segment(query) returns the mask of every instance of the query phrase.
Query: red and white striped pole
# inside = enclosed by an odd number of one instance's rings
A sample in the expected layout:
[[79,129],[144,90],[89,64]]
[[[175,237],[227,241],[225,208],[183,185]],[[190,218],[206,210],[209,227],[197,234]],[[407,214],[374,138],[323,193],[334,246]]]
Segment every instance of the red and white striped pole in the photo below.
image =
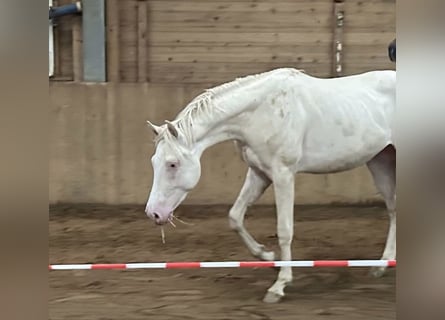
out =
[[130,269],[180,269],[203,268],[257,268],[280,267],[353,267],[396,267],[396,260],[306,260],[304,261],[244,261],[238,262],[234,261],[218,262],[173,262],[151,263],[120,263],[98,264],[69,264],[49,265],[49,270],[94,270],[117,269],[121,270]]

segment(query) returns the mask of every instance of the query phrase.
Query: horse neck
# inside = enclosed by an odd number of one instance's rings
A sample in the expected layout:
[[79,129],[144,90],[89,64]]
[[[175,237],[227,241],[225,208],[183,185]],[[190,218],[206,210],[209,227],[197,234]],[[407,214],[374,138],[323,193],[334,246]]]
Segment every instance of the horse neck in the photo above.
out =
[[281,68],[283,69],[274,70],[255,76],[250,76],[231,83],[225,84],[210,90],[213,94],[211,99],[213,104],[209,116],[199,116],[195,119],[193,119],[194,125],[192,129],[194,142],[192,147],[200,154],[206,149],[218,143],[229,140],[237,140],[245,142],[244,133],[248,130],[245,126],[251,115],[249,115],[265,101],[268,96],[275,94],[278,89],[282,88],[283,82],[301,71],[289,68]]
[[243,133],[243,118],[247,112],[257,107],[262,98],[256,92],[255,85],[247,87],[239,87],[232,90],[228,90],[222,94],[216,95],[213,100],[215,108],[210,117],[206,119],[198,120],[193,130],[195,139],[194,148],[200,155],[206,149],[216,144],[229,140],[244,140]]

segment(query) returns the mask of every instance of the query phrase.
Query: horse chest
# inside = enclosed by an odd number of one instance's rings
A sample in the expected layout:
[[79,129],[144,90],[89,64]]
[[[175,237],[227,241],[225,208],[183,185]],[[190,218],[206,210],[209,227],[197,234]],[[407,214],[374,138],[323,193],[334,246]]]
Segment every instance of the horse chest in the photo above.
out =
[[251,148],[247,146],[242,146],[241,149],[242,157],[245,162],[251,167],[254,167],[259,169],[265,173],[269,173],[270,171],[270,160],[268,156],[266,155],[260,155],[257,153]]

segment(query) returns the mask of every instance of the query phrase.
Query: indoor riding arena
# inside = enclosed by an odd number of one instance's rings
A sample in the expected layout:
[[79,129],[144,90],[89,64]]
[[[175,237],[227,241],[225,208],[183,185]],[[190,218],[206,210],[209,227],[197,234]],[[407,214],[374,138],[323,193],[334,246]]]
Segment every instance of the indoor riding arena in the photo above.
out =
[[[365,262],[381,260],[390,224],[386,206],[366,165],[344,172],[320,174],[299,173],[295,176],[294,227],[291,251],[293,261],[314,261],[313,265],[292,268],[293,278],[280,302],[268,303],[262,300],[279,275],[280,267],[245,262],[262,261],[251,253],[229,220],[229,213],[242,189],[248,168],[232,140],[219,143],[205,151],[201,158],[201,175],[198,183],[174,212],[174,219],[160,226],[147,216],[147,204],[154,178],[151,158],[155,151],[155,136],[147,121],[159,126],[173,120],[180,111],[205,90],[242,77],[281,68],[294,68],[319,78],[336,78],[377,70],[395,70],[395,59],[388,57],[388,46],[396,37],[395,0],[275,0],[54,0],[50,0],[49,39],[50,122],[49,313],[50,320],[169,319],[287,319],[317,320],[396,319],[396,260],[384,274],[376,277]],[[244,227],[266,250],[275,252],[274,261],[281,261],[277,225],[277,207],[273,184],[247,210]],[[152,267],[125,269],[124,265],[136,263],[176,263],[176,267]],[[205,267],[197,262],[243,262],[234,267]],[[362,261],[363,266],[325,265],[331,261]],[[70,267],[91,264],[99,267]],[[61,270],[50,266],[67,265]],[[178,262],[196,262],[183,266]]]

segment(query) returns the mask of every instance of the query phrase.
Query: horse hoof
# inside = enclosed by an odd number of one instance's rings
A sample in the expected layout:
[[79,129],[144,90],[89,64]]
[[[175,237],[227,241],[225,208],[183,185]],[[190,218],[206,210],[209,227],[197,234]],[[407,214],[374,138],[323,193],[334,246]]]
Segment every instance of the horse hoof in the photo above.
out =
[[264,261],[274,261],[275,257],[275,253],[272,251],[262,251],[260,255],[260,259]]
[[263,300],[263,302],[268,303],[276,303],[280,301],[283,296],[280,295],[272,292],[268,291],[265,296]]
[[372,267],[370,270],[370,275],[376,278],[379,278],[383,276],[386,270],[386,268],[384,267]]

